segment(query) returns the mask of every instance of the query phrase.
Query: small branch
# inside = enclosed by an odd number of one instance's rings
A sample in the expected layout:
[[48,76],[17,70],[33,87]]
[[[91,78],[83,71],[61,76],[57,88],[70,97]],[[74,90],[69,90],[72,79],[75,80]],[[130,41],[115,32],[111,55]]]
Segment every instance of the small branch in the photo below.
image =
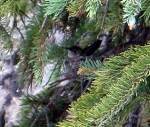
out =
[[35,118],[30,127],[34,127],[35,124],[38,120],[41,115],[40,113],[38,114],[37,114],[36,118]]
[[40,29],[40,33],[41,33],[46,25],[46,24],[48,20],[48,16],[46,16],[43,21],[42,25]]
[[60,86],[56,83],[60,83],[67,80],[75,79],[77,77],[75,77],[71,76],[73,77],[68,77],[54,81],[55,82],[50,83],[48,89],[49,89],[56,86],[58,87]]
[[52,77],[54,72],[57,68],[57,67],[59,64],[59,62],[57,62],[50,76],[48,80],[44,85],[45,86],[49,83]]
[[22,15],[21,17],[20,15],[20,18],[25,28],[26,25],[25,22]]
[[106,3],[104,11],[104,15],[102,21],[101,30],[103,30],[103,28],[105,20],[108,10],[108,8],[109,0],[106,0]]
[[101,31],[103,31],[103,29],[105,21],[107,14],[108,10],[109,0],[106,0],[104,11],[104,13],[101,26],[100,31],[97,37],[98,39],[99,35],[100,37]]
[[22,33],[18,27],[17,25],[16,28],[17,30],[20,34],[22,39],[24,40],[24,37]]

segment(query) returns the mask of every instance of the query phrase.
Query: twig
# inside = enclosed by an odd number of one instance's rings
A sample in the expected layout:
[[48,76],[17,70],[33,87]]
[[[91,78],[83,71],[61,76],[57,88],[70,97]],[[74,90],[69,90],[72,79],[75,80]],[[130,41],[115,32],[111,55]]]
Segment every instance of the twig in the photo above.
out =
[[42,32],[48,20],[48,16],[46,16],[43,21],[42,25],[40,29],[40,34]]
[[40,113],[38,114],[37,114],[36,118],[35,118],[30,127],[34,127],[35,124],[38,120],[41,115]]
[[20,18],[25,28],[26,25],[24,20],[22,16],[20,16]]
[[100,31],[97,37],[98,39],[101,33],[101,31],[103,31],[104,24],[107,14],[108,10],[109,0],[106,0],[106,5],[105,6],[104,13],[101,26]]
[[[48,89],[49,89],[53,87],[57,86],[57,83],[64,82],[62,81],[69,80],[77,78],[75,77],[71,76],[73,77],[68,77],[54,81],[55,82],[50,83]],[[58,86],[59,86],[59,85],[58,84]]]
[[17,25],[17,18],[16,20],[17,16],[15,14],[14,19],[13,26],[11,32],[12,33],[14,28],[18,29],[17,30],[20,34],[22,39],[24,40],[24,37]]
[[103,28],[105,20],[108,10],[108,8],[109,0],[106,0],[106,3],[104,11],[104,15],[102,21],[101,30],[103,30]]
[[52,77],[54,72],[57,68],[57,67],[59,64],[59,62],[57,62],[50,76],[48,80],[44,85],[45,86],[49,83]]
[[20,34],[22,39],[24,40],[24,37],[22,33],[18,27],[17,25],[16,28],[17,30]]

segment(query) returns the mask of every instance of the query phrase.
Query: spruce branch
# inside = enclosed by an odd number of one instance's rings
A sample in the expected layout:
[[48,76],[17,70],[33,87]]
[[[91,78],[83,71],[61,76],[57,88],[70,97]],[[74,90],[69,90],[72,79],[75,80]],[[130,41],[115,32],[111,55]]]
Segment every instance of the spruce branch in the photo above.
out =
[[[82,96],[80,98],[76,103],[72,104],[72,106],[70,109],[70,114],[72,117],[61,123],[60,124],[59,126],[64,127],[71,126],[69,127],[76,125],[76,127],[81,126],[81,127],[90,126],[108,126],[112,123],[111,122],[115,121],[118,116],[122,111],[126,109],[126,105],[133,101],[133,97],[135,97],[141,83],[145,81],[145,80],[149,75],[149,69],[150,71],[149,65],[150,49],[149,51],[150,46],[149,45],[141,47],[142,46],[140,46],[134,49],[129,50],[119,55],[109,59],[100,70],[96,72],[97,76],[96,75],[94,82],[93,80],[93,85],[89,92]],[[142,62],[145,61],[144,63]]]

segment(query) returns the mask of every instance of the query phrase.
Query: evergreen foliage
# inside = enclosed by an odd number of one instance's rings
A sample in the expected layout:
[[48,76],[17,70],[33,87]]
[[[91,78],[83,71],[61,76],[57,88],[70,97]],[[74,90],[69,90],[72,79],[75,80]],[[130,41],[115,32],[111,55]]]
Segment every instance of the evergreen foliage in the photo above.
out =
[[2,41],[1,44],[3,47],[3,48],[10,49],[11,49],[13,45],[11,39],[10,40],[10,35],[2,25],[0,25],[0,40]]
[[44,30],[40,31],[44,18],[44,14],[41,9],[41,7],[39,7],[38,6],[36,14],[37,12],[38,21],[34,16],[30,24],[26,27],[27,31],[26,36],[27,36],[22,45],[21,50],[22,54],[24,58],[23,62],[22,63],[22,67],[25,68],[25,73],[23,74],[27,74],[26,77],[30,77],[30,75],[34,74],[34,79],[38,82],[36,83],[41,83],[43,72],[43,68],[45,64],[49,61],[53,59],[54,58],[50,58],[48,52],[50,50],[45,43],[48,33],[48,31],[51,27],[51,20],[48,16],[49,20],[47,26]]
[[69,1],[70,0],[56,0],[58,1],[54,0],[45,0],[44,4],[43,5],[45,9],[45,14],[48,15],[54,15],[52,16],[57,17],[61,12],[62,14],[62,12],[66,6]]
[[[79,98],[79,100],[71,105],[69,118],[65,121],[59,124],[58,126],[63,127],[69,127],[73,126],[80,127],[103,126],[112,126],[116,125],[116,126],[120,123],[119,120],[124,120],[126,115],[124,115],[130,112],[126,110],[126,106],[131,108],[136,104],[142,101],[146,101],[142,98],[138,97],[146,91],[141,92],[140,95],[137,91],[141,89],[140,85],[144,86],[148,86],[150,84],[146,84],[147,77],[149,76],[149,58],[150,54],[149,50],[150,48],[148,44],[147,46],[141,47],[141,46],[134,49],[131,49],[122,54],[118,56],[113,57],[109,59],[99,68],[95,67],[98,71],[94,70],[94,79],[92,87],[89,92]],[[136,16],[140,11],[144,2],[136,1],[135,3],[131,3],[131,1],[122,1],[123,10],[121,10],[119,1],[109,1],[109,6],[105,8],[106,3],[92,4],[94,6],[90,6],[93,1],[80,1],[74,0],[76,1],[68,1],[62,2],[48,1],[44,4],[45,8],[46,15],[51,15],[56,18],[62,11],[63,13],[64,8],[67,8],[71,16],[76,16],[82,12],[87,12],[87,17],[94,18],[97,14],[97,12],[102,12],[98,14],[99,18],[96,22],[104,29],[110,30],[119,31],[122,24],[122,19],[121,15],[123,15],[124,22],[128,22],[128,21]],[[49,48],[50,50],[49,54],[52,55],[54,51],[57,56],[49,56],[53,58],[53,59],[63,57],[59,53],[65,52],[59,47],[54,45]],[[94,66],[90,62],[85,64]],[[120,114],[125,117],[120,118]],[[144,13],[144,17],[148,14]],[[102,11],[105,9],[106,13]],[[89,66],[86,68],[91,69]],[[133,6],[127,6],[131,4]],[[90,73],[87,70],[86,73]],[[56,7],[55,12],[53,11]],[[117,17],[115,16],[117,12]],[[145,12],[147,11],[145,8]],[[116,21],[113,20],[116,19]]]
[[42,35],[39,30],[41,26],[42,22],[43,16],[40,11],[39,14],[40,12],[39,17],[39,22],[37,22],[34,18],[32,22],[32,23],[29,24],[29,26],[27,26],[27,37],[22,47],[22,50],[21,50],[24,57],[23,66],[27,66],[25,67],[29,68],[24,71],[28,71],[31,73],[28,74],[33,74],[30,71],[34,71],[33,72],[35,75],[35,79],[40,82],[42,79],[42,74],[43,58],[43,49],[41,47],[42,40],[43,42],[43,44],[45,40],[43,40],[42,39]]
[[25,14],[29,6],[27,5],[29,5],[27,0],[14,0],[16,1],[12,0],[6,0],[8,1],[4,0],[1,0],[0,3],[0,16],[2,16],[6,15],[10,13],[10,15],[20,15],[20,16]]
[[53,60],[54,61],[61,60],[65,59],[67,52],[67,50],[63,48],[62,47],[55,44],[51,44],[47,46],[47,53],[46,51],[47,60]]
[[44,4],[43,4],[45,8],[46,15],[52,15],[53,13],[54,17],[59,15],[67,5],[69,5],[68,8],[69,11],[72,16],[76,16],[77,15],[81,12],[81,14],[83,10],[84,11],[88,13],[88,17],[91,18],[95,18],[98,10],[100,6],[101,2],[98,0],[74,0],[76,1],[70,0],[61,0],[57,1],[53,0],[45,0]]
[[[68,50],[64,47],[69,47],[78,43],[81,47],[85,47],[90,44],[86,41],[90,38],[86,39],[82,35],[86,32],[93,32],[91,41],[96,40],[96,36],[104,32],[112,31],[112,43],[121,43],[118,38],[122,37],[122,32],[124,27],[124,23],[136,23],[136,17],[141,11],[143,15],[139,18],[144,18],[144,21],[149,25],[150,13],[150,0],[124,0],[120,1],[116,0],[44,0],[41,7],[36,8],[36,13],[32,20],[26,28],[26,37],[21,47],[21,53],[22,57],[21,70],[23,72],[24,84],[27,82],[32,85],[32,77],[40,84],[43,77],[43,69],[47,63],[51,63],[56,64],[54,68],[48,82],[42,92],[34,96],[25,96],[22,100],[22,118],[19,127],[27,127],[56,126],[51,120],[53,117],[50,108],[53,109],[53,105],[48,106],[54,94],[57,93],[57,85],[59,88],[59,83],[60,75],[64,65],[64,61],[68,59]],[[88,91],[81,96],[77,101],[72,103],[65,121],[59,122],[57,126],[62,127],[120,127],[127,119],[128,115],[133,109],[135,105],[140,104],[142,105],[146,103],[143,107],[147,110],[149,105],[150,83],[150,43],[144,46],[139,46],[130,49],[116,56],[109,58],[102,64],[100,60],[95,60],[87,58],[85,61],[80,63],[80,69],[77,71],[80,77],[85,76],[90,80],[92,80],[92,84]],[[56,44],[47,44],[46,41],[50,29],[52,29],[53,22],[57,19],[61,20],[59,16],[67,11],[70,15],[66,19],[66,23],[64,26],[69,24],[68,21],[70,17],[77,18],[82,22],[77,29],[74,30],[73,36],[67,40],[60,46]],[[1,17],[10,15],[15,17],[18,16],[25,16],[27,11],[31,8],[32,4],[27,0],[0,0],[0,15]],[[5,40],[7,47],[11,48],[13,44],[10,39],[10,36],[4,27],[0,25],[0,39]],[[78,93],[81,80],[78,76],[77,82],[72,82],[67,86],[69,90],[75,89]],[[67,95],[61,100],[56,101],[57,106],[63,107]],[[85,17],[84,22],[81,21],[82,17]],[[52,83],[53,78],[57,81]],[[47,21],[44,25],[45,18]],[[35,4],[38,0],[34,0]],[[65,32],[69,29],[64,29]],[[73,88],[69,87],[73,86]]]
[[150,18],[149,9],[150,11],[150,1],[148,0],[143,0],[142,3],[142,9],[144,12],[143,17],[144,15],[145,21],[148,25],[149,24]]
[[133,19],[138,13],[139,15],[139,13],[141,9],[141,0],[134,0],[136,1],[128,0],[122,0],[122,3],[124,7],[123,9],[124,11],[124,16],[123,14],[124,20],[124,21],[129,23],[129,21]]
[[86,59],[85,61],[81,62],[80,67],[78,71],[79,76],[80,75],[84,75],[89,77],[87,78],[95,78],[95,71],[100,68],[102,67],[102,62],[99,60]]
[[111,126],[109,125],[115,126],[115,120],[119,120],[123,119],[123,116],[119,117],[121,112],[126,109],[126,106],[130,104],[137,97],[141,95],[136,96],[138,95],[137,91],[140,89],[140,85],[144,84],[148,87],[150,83],[146,84],[147,77],[149,77],[149,66],[150,60],[149,62],[150,52],[150,45],[148,45],[143,47],[138,47],[134,49],[131,49],[120,55],[109,59],[109,60],[104,63],[104,66],[94,73],[96,73],[95,81],[94,79],[93,84],[93,85],[89,93],[86,94],[79,98],[77,102],[73,103],[70,109],[70,116],[71,118],[59,124],[60,127],[75,127],[84,126],[82,127],[97,126]]

